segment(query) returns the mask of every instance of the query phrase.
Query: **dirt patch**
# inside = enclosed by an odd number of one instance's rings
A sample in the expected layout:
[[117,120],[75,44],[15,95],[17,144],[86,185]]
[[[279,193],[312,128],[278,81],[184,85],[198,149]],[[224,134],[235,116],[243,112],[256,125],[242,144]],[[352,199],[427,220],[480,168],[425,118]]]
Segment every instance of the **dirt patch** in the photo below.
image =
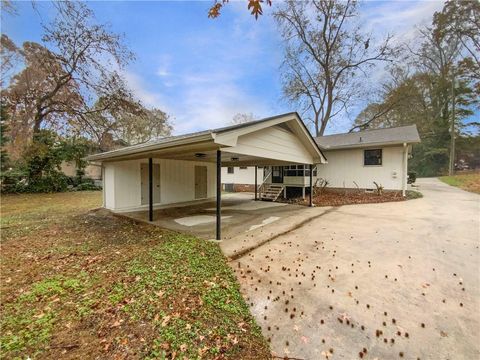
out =
[[[379,203],[398,201],[404,201],[405,199],[402,195],[401,191],[385,191],[380,195],[375,192],[373,193],[367,193],[362,190],[348,190],[326,189],[313,197],[313,203],[317,206],[336,206],[356,204]],[[296,204],[308,205],[308,197],[305,199],[299,198],[284,200],[279,199],[279,201],[283,201]]]

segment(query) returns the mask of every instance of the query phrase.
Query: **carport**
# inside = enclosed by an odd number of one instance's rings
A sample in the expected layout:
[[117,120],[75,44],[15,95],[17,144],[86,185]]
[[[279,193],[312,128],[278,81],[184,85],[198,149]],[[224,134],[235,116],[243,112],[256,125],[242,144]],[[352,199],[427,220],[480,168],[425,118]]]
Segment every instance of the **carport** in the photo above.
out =
[[[148,210],[149,222],[154,220],[154,209],[183,205],[187,206],[202,201],[216,199],[216,239],[221,241],[221,215],[222,209],[221,166],[280,166],[294,164],[306,164],[312,167],[327,161],[297,113],[288,113],[260,120],[217,129],[166,138],[90,156],[86,159],[102,163],[104,207],[115,212],[127,212]],[[310,171],[310,194],[312,194],[312,171]]]

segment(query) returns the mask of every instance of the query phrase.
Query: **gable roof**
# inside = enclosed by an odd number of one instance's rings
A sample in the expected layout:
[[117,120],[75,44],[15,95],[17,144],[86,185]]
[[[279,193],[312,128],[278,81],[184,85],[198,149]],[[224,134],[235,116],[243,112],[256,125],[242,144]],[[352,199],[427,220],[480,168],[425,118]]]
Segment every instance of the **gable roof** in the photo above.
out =
[[408,126],[369,130],[357,132],[337,134],[317,137],[315,139],[320,148],[325,150],[336,149],[369,147],[375,145],[391,145],[407,143],[408,144],[419,143],[420,139],[416,125],[410,125]]
[[153,151],[179,146],[193,144],[208,141],[221,145],[229,145],[228,138],[232,133],[232,136],[250,132],[270,126],[278,125],[296,119],[302,134],[307,140],[311,148],[318,156],[322,163],[327,160],[317,143],[304,124],[297,112],[291,112],[254,121],[213,129],[180,135],[167,137],[115,150],[93,155],[87,157],[87,160],[104,160]]

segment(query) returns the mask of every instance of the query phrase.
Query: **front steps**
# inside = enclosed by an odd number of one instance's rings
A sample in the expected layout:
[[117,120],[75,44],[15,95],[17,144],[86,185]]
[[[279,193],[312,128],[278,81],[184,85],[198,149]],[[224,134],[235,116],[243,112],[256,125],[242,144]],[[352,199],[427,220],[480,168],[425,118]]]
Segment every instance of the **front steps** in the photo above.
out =
[[270,185],[266,185],[265,189],[261,194],[260,199],[263,200],[272,201],[276,201],[277,199],[282,193],[284,189],[284,186],[279,184],[268,184]]

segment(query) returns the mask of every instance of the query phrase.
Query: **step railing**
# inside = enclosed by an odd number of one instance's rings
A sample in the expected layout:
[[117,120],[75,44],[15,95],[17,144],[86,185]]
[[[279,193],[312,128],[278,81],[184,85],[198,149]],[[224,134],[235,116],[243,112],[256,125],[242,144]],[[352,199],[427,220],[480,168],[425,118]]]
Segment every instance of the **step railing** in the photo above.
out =
[[258,188],[258,192],[260,200],[262,198],[262,194],[265,190],[265,187],[266,181],[272,173],[272,168],[270,167],[264,167],[263,178],[262,182]]

